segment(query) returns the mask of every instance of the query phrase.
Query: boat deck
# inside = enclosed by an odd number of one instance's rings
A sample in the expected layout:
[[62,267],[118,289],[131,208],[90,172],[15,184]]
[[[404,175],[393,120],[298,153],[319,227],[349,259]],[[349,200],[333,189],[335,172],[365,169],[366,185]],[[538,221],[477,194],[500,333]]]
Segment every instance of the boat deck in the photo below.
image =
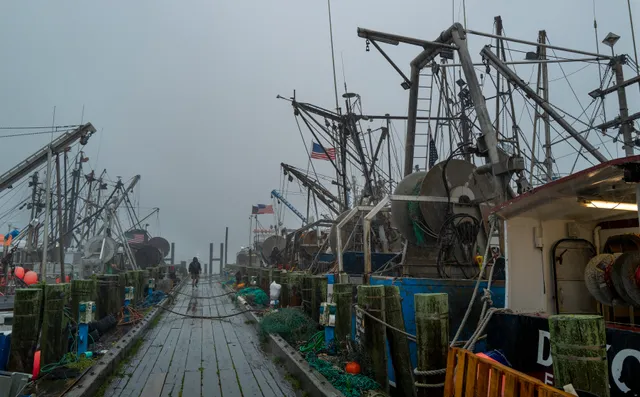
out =
[[[295,396],[296,394],[269,357],[262,352],[254,326],[247,323],[244,315],[233,316],[222,320],[188,318],[166,311],[155,326],[147,332],[138,350],[106,387],[105,397],[209,396],[261,396],[268,397]],[[226,293],[217,280],[202,278],[198,289],[193,290],[189,284],[182,286],[171,310],[197,316],[224,316],[238,311],[236,305],[226,296],[211,298]]]

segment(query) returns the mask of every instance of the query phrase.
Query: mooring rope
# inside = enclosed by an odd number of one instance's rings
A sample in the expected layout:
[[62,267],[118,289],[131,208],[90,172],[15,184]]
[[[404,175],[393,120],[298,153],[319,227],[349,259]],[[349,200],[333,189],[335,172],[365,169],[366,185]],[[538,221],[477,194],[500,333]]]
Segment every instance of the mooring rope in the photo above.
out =
[[388,328],[400,333],[404,335],[410,340],[414,342],[416,342],[416,336],[408,333],[402,330],[391,325],[380,319],[379,319],[371,314],[366,310],[362,308],[360,308],[357,304],[353,306],[356,310],[361,312],[372,319],[384,325]]
[[183,317],[195,319],[214,320],[218,320],[236,316],[242,314],[250,312],[261,312],[261,310],[250,309],[222,316],[211,316],[191,315],[184,313],[180,313],[170,309],[160,306],[156,306],[162,309],[169,312]]

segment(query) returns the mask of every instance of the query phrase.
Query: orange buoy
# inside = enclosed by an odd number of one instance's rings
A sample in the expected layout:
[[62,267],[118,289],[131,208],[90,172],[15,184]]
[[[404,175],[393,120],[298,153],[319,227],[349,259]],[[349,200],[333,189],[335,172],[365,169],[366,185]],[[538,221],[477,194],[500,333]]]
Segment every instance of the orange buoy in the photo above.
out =
[[345,367],[345,372],[349,373],[350,374],[359,374],[361,370],[359,363],[355,362],[348,362]]
[[28,271],[24,276],[24,282],[28,285],[32,285],[38,282],[38,276],[36,272],[32,271]]
[[25,271],[23,267],[17,266],[14,270],[14,275],[18,278],[22,280],[23,279],[25,275]]
[[33,369],[32,373],[33,381],[37,379],[40,372],[40,367],[41,351],[36,351],[34,356]]
[[67,275],[65,277],[65,282],[68,283],[70,282],[70,277],[71,276]]
[[57,277],[55,281],[56,281],[56,284],[60,284],[60,277]]

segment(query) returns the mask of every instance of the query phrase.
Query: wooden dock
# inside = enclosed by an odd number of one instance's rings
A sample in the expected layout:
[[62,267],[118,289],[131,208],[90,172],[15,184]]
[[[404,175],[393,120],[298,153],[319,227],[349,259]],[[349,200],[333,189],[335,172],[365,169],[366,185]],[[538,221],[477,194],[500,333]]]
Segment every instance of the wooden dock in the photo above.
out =
[[[224,320],[200,319],[188,318],[166,311],[157,324],[147,332],[139,349],[131,359],[107,385],[104,397],[217,396],[231,397],[240,396],[259,396],[270,397],[295,396],[295,392],[271,360],[260,349],[260,344],[253,325],[245,323],[246,319],[243,315],[230,317]],[[198,289],[192,289],[190,283],[182,287],[174,305],[168,308],[176,312],[199,316],[226,316],[239,310],[228,296],[209,298],[226,293],[217,281],[202,278]]]

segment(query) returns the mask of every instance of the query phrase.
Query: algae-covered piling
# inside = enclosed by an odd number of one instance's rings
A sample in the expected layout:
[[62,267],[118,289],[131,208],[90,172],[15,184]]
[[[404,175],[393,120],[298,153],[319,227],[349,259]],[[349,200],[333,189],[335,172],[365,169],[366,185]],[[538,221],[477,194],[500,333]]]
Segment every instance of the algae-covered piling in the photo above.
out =
[[42,289],[30,288],[24,289],[17,289],[15,293],[11,346],[8,368],[11,371],[26,373],[32,373],[33,359],[38,341],[41,317],[40,315],[42,303],[43,293]]
[[346,340],[351,338],[352,322],[352,309],[354,293],[354,284],[334,284],[333,289],[333,300],[336,305],[336,316],[335,337],[339,342],[343,342]]
[[[364,347],[367,354],[371,359],[374,378],[384,389],[388,388],[386,345],[385,332],[387,332],[384,325],[366,315],[364,317]],[[364,310],[372,316],[385,322],[384,305],[385,290],[384,286],[377,286],[361,285],[357,287],[358,307]]]
[[551,351],[553,363],[555,385],[560,388],[571,383],[575,389],[592,393],[600,397],[606,397],[610,396],[608,368],[606,354],[606,342],[605,325],[603,317],[594,315],[557,315],[549,317],[549,324]]
[[85,301],[97,301],[97,284],[96,280],[91,279],[89,280],[73,280],[71,284],[71,310],[72,316],[74,321],[78,321],[78,317],[79,303]]
[[[403,396],[416,396],[408,341],[407,336],[388,327],[386,331],[393,368],[395,373],[397,390],[401,392]],[[385,308],[386,322],[390,325],[405,332],[404,321],[402,311],[400,295],[398,287],[394,286],[385,286]]]
[[[449,319],[448,295],[444,293],[435,293],[433,294],[414,294],[417,348],[417,357],[418,371],[433,371],[446,369],[449,340]],[[444,373],[435,375],[416,376],[422,384],[435,385],[444,382]],[[442,387],[419,387],[417,391],[418,396],[431,396],[442,395]]]
[[65,314],[64,308],[69,303],[70,297],[70,284],[47,284],[44,289],[44,314],[42,322],[41,349],[41,365],[46,365],[57,362],[68,352],[68,318]]
[[311,280],[312,285],[311,306],[311,316],[314,321],[318,322],[320,314],[320,307],[321,303],[326,301],[327,297],[327,278],[324,276],[313,276]]

